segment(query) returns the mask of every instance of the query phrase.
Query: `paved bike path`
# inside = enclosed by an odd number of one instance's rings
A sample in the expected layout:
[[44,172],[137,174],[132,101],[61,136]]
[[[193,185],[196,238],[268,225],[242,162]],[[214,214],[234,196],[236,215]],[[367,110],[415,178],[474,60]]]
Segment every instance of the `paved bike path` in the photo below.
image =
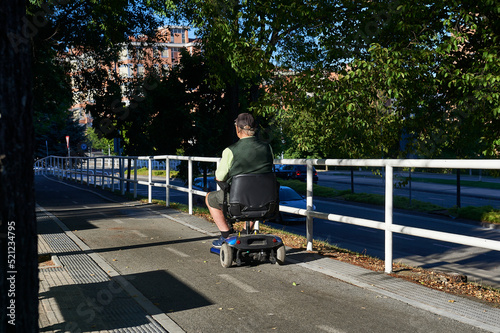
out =
[[[37,176],[37,219],[39,234],[39,253],[52,254],[51,266],[40,268],[40,331],[45,332],[67,331],[72,332],[178,332],[190,331],[175,322],[171,317],[176,317],[161,310],[134,287],[134,282],[123,277],[114,263],[106,260],[100,255],[98,249],[92,249],[63,224],[57,215],[64,214],[65,210],[81,209],[94,203],[102,205],[102,210],[82,211],[89,216],[104,214],[108,202],[125,207],[140,206],[137,202],[131,202],[107,192],[72,183],[61,182],[52,177]],[[439,316],[447,328],[441,331],[458,332],[483,331],[500,332],[500,310],[478,302],[429,289],[409,282],[338,261],[307,253],[293,253],[287,257],[287,261],[311,271],[330,276],[375,293],[381,297],[394,299],[418,309]],[[218,234],[215,226],[203,219],[163,208],[151,210],[149,204],[140,210],[143,218],[161,218],[177,223],[211,239]],[[90,194],[93,201],[68,207],[67,201],[72,199],[65,197],[65,188],[77,188]],[[335,328],[318,325],[313,331],[333,332]],[[360,331],[355,326],[350,330],[335,330],[335,332]],[[207,328],[203,332],[218,331],[215,327]],[[50,211],[44,208],[43,202],[51,206]]]

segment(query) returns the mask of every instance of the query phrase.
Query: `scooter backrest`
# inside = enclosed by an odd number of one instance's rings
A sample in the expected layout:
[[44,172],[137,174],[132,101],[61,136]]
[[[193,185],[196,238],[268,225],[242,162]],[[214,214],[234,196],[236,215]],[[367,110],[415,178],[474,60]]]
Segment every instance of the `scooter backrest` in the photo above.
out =
[[279,212],[279,186],[274,173],[267,173],[263,174],[243,174],[237,175],[232,178],[228,201],[228,218],[236,219],[242,221],[249,220],[268,219],[273,217]]

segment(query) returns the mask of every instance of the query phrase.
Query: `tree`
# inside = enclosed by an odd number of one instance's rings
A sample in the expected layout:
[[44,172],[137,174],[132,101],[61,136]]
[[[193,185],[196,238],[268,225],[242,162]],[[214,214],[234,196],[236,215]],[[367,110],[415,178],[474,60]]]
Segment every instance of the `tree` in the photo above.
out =
[[[326,157],[404,157],[411,153],[426,157],[460,157],[496,156],[498,150],[500,93],[499,22],[495,19],[500,11],[495,1],[441,1],[404,3],[393,1],[346,2],[337,2],[341,19],[331,27],[323,26],[317,43],[322,46],[321,59],[312,73],[300,73],[291,79],[277,80],[267,101],[260,109],[262,113],[278,115],[277,120],[293,138],[299,153]],[[406,138],[405,150],[400,150],[397,142]],[[332,79],[332,71],[339,75]]]
[[74,103],[91,103],[88,109],[94,119],[94,126],[100,137],[112,138],[123,138],[123,130],[120,126],[128,115],[122,104],[122,90],[128,82],[112,69],[117,62],[122,51],[130,46],[131,54],[136,52],[134,47],[130,45],[130,38],[142,36],[137,42],[145,45],[148,39],[143,36],[151,36],[155,35],[162,19],[155,14],[155,7],[160,2],[140,1],[109,0],[101,1],[83,1],[64,2],[59,6],[46,5],[47,19],[51,28],[50,35],[58,57],[64,60],[64,64],[71,67],[71,80],[76,91]]
[[323,1],[304,2],[300,1],[273,1],[269,0],[253,1],[219,1],[180,0],[174,2],[173,13],[196,28],[196,33],[202,42],[200,48],[210,74],[209,79],[212,86],[222,88],[231,114],[225,123],[219,125],[229,128],[239,112],[247,111],[259,98],[262,94],[261,86],[271,75],[276,66],[301,66],[315,58],[317,46],[314,39],[317,35],[319,25],[329,25],[335,22],[335,11],[333,6],[325,6]]
[[32,22],[26,15],[26,6],[24,2],[3,2],[0,5],[1,20],[0,27],[2,34],[0,41],[1,68],[0,87],[0,169],[0,269],[2,278],[0,280],[0,301],[1,311],[0,332],[38,332],[38,278],[37,255],[37,230],[35,212],[33,164],[33,154],[34,140],[31,83],[31,55],[30,42],[27,33],[27,22]]

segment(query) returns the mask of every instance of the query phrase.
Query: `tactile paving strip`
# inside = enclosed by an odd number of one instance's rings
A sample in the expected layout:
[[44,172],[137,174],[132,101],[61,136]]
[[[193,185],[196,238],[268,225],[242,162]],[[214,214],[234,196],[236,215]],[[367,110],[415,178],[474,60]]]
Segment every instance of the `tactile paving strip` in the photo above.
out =
[[[43,274],[55,274],[65,271],[69,274],[77,287],[82,291],[85,296],[81,301],[82,303],[90,300],[99,301],[107,306],[99,307],[102,316],[105,320],[108,327],[118,327],[112,332],[129,332],[133,333],[142,332],[165,333],[166,330],[149,316],[144,311],[121,287],[108,285],[113,283],[106,273],[84,252],[57,225],[52,217],[41,211],[37,211],[37,219],[40,235],[43,239],[44,246],[50,248],[52,254],[56,254],[63,267],[44,268]],[[60,284],[56,284],[53,288],[57,288]]]
[[500,309],[491,307],[459,296],[449,294],[417,285],[407,281],[391,277],[383,273],[370,271],[360,267],[339,261],[326,258],[318,259],[300,265],[360,286],[385,294],[387,296],[405,301],[413,305],[417,305],[426,310],[453,318],[460,321],[474,324],[476,326],[495,332],[500,332]]

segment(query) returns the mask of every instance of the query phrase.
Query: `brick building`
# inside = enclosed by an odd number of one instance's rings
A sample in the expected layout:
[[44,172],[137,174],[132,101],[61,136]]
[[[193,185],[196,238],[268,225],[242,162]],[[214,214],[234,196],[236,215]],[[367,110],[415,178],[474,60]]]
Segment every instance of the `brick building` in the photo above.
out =
[[[110,77],[116,77],[120,79],[123,94],[125,92],[127,83],[144,76],[153,71],[159,75],[166,75],[170,69],[178,63],[180,59],[180,51],[185,47],[191,54],[195,46],[194,39],[188,38],[189,27],[185,26],[171,26],[159,28],[157,34],[154,38],[149,38],[145,36],[141,36],[134,38],[130,38],[129,43],[123,44],[121,48],[118,61],[111,64],[107,69]],[[74,104],[70,110],[82,126],[92,126],[92,117],[86,109],[86,105],[94,103],[91,93],[83,94],[74,88]],[[89,63],[92,64],[91,57],[73,48],[71,60],[73,70],[72,75],[74,80],[77,75],[81,66],[86,66],[87,71],[89,68]],[[125,96],[123,100],[127,104]],[[76,83],[72,85],[76,88]]]

